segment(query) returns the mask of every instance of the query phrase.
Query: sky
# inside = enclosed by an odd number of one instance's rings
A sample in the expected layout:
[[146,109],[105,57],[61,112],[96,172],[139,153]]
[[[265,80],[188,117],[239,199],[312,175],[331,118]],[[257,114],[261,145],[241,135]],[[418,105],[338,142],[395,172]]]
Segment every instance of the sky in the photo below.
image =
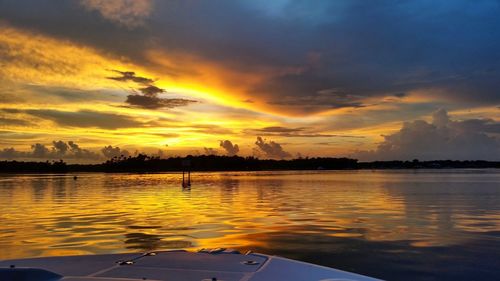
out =
[[0,0],[0,159],[46,160],[61,159],[70,162],[99,162],[115,156],[146,153],[162,157],[207,154],[253,156],[261,158],[286,159],[301,157],[353,157],[363,161],[380,160],[445,159],[500,160],[500,0],[461,1],[362,1],[214,0],[210,1],[180,0],[163,1],[145,0]]

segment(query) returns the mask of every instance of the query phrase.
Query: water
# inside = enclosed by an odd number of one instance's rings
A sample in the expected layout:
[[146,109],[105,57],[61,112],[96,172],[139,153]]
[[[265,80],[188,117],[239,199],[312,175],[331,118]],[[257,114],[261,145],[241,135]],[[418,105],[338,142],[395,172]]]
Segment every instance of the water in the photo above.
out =
[[124,252],[179,248],[228,247],[279,255],[391,280],[498,280],[500,262],[500,170],[446,170],[418,171],[257,172],[197,173],[193,175],[193,187],[189,190],[181,190],[179,174],[78,174],[78,180],[73,180],[73,175],[0,175],[0,259],[42,256]]

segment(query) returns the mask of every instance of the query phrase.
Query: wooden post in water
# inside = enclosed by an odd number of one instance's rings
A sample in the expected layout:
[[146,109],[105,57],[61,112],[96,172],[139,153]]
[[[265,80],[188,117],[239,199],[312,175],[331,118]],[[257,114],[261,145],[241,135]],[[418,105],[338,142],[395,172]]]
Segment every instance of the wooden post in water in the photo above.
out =
[[[191,187],[190,174],[190,164],[191,166],[190,160],[187,159],[182,161],[183,170],[182,187],[185,188],[189,188]],[[187,169],[187,181],[185,181],[185,172]]]

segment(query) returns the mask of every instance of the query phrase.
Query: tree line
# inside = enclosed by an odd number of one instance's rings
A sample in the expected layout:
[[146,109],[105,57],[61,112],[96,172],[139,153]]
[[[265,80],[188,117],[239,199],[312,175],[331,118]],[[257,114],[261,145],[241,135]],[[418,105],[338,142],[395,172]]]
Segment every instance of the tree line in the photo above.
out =
[[163,172],[189,170],[194,171],[249,171],[272,170],[332,170],[355,169],[433,169],[456,168],[500,168],[500,161],[465,160],[467,161],[450,160],[420,161],[416,159],[412,161],[386,161],[360,162],[356,159],[323,157],[301,158],[286,160],[260,159],[255,157],[227,156],[203,155],[199,156],[173,157],[165,159],[159,157],[140,154],[136,156],[116,157],[99,164],[68,164],[62,160],[56,161],[34,162],[17,161],[13,160],[7,161],[0,161],[0,172],[9,173],[51,173],[84,172]]

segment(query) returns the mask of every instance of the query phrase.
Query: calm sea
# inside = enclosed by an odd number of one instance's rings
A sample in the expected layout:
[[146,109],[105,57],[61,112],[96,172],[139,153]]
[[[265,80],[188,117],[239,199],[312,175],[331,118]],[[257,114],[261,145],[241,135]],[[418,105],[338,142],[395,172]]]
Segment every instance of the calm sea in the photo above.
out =
[[181,174],[77,174],[78,179],[74,180],[72,175],[0,175],[0,259],[42,256],[149,251],[155,249],[226,247],[278,255],[324,265],[390,280],[500,280],[500,170],[407,170],[400,171],[243,172],[194,173],[192,189],[186,191],[181,188]]

